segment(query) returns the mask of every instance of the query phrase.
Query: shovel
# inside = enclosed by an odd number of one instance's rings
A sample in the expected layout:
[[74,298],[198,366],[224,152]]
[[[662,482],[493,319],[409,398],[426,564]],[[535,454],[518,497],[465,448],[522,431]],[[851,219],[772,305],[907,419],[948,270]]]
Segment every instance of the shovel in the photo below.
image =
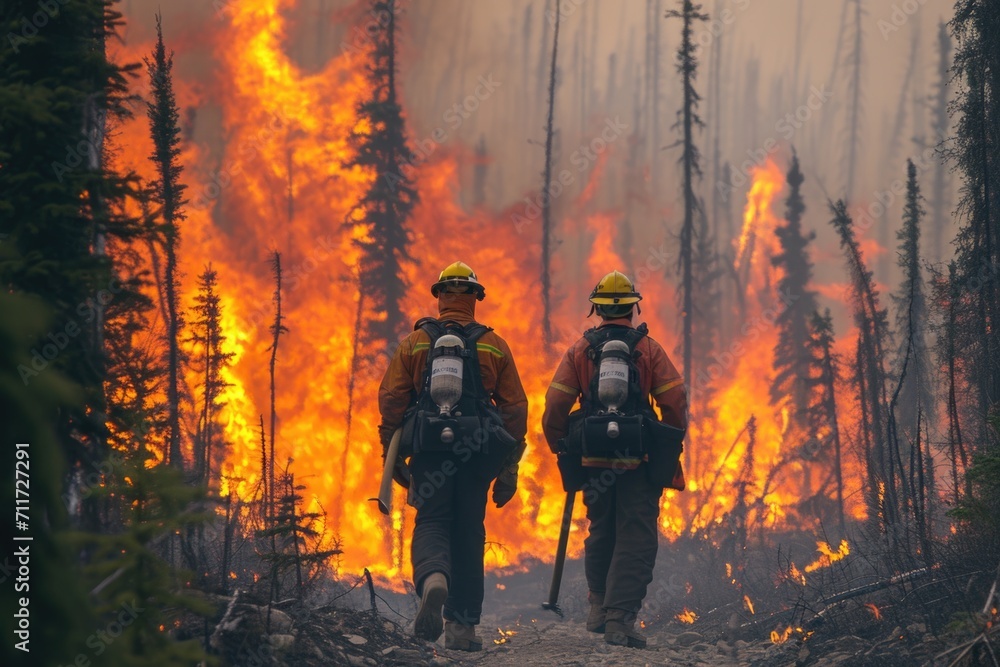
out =
[[553,611],[563,618],[563,612],[557,603],[559,595],[565,561],[576,491],[572,491],[567,493],[562,520],[561,529],[548,601],[542,604],[543,609]]

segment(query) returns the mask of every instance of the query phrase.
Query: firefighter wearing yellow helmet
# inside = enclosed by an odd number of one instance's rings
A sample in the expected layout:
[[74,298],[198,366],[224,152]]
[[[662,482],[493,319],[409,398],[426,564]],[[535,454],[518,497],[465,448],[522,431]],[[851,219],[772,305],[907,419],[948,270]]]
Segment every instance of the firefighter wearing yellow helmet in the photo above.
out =
[[441,272],[437,281],[431,287],[431,292],[434,297],[438,297],[440,292],[445,291],[456,293],[474,293],[478,301],[485,299],[485,288],[480,284],[476,275],[472,268],[463,262],[457,261],[448,266]]
[[379,388],[380,432],[384,456],[397,429],[403,453],[397,460],[397,481],[408,488],[408,503],[416,509],[411,551],[414,584],[421,600],[413,631],[418,637],[435,642],[444,631],[446,648],[468,651],[480,651],[483,643],[474,630],[480,621],[484,591],[485,514],[489,487],[493,485],[492,500],[500,508],[516,494],[518,463],[524,450],[528,402],[508,344],[492,330],[474,320],[476,302],[485,298],[485,289],[471,267],[459,260],[446,267],[431,286],[431,294],[437,299],[438,317],[418,320],[413,331],[398,345]]
[[[567,492],[582,490],[590,525],[585,544],[585,569],[591,606],[586,629],[603,634],[608,644],[643,647],[647,642],[634,625],[652,577],[657,548],[659,501],[664,488],[684,489],[684,477],[678,461],[686,422],[687,399],[683,379],[659,343],[649,337],[645,323],[633,324],[642,296],[627,275],[613,270],[599,281],[590,295],[591,311],[601,316],[601,324],[589,330],[565,353],[548,388],[542,426],[551,451],[559,456],[559,466]],[[581,408],[569,414],[579,398]],[[658,416],[651,403],[660,408]]]

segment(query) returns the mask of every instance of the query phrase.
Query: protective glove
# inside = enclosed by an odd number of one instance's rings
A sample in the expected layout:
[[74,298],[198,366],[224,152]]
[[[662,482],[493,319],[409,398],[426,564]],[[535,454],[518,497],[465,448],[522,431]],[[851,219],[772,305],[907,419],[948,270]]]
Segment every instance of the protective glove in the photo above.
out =
[[516,493],[518,473],[518,464],[515,463],[504,468],[500,473],[494,482],[493,487],[492,498],[498,508],[501,508],[509,502]]

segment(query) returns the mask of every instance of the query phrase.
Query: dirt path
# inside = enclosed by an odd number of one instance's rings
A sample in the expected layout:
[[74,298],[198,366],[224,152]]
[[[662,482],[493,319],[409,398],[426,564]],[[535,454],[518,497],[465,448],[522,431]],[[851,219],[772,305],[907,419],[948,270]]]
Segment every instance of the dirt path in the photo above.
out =
[[460,664],[505,667],[521,667],[531,665],[564,666],[622,666],[665,665],[684,667],[732,667],[749,665],[752,658],[761,658],[766,648],[744,644],[738,649],[723,642],[715,644],[696,642],[686,647],[679,646],[675,634],[646,633],[650,644],[645,650],[611,646],[603,642],[603,636],[587,632],[581,622],[552,620],[537,620],[526,626],[518,626],[503,644],[497,645],[493,640],[499,641],[499,631],[490,637],[483,629],[484,651],[477,655],[441,649],[440,655]]

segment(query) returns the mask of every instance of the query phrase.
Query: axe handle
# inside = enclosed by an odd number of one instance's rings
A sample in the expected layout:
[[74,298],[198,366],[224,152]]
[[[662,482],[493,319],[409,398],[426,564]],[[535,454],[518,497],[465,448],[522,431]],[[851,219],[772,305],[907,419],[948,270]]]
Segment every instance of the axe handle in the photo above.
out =
[[565,562],[576,492],[572,491],[567,493],[564,508],[560,533],[548,602],[549,606],[556,606],[558,599]]
[[385,462],[382,474],[381,483],[378,497],[370,499],[378,502],[379,509],[383,514],[387,515],[391,512],[391,507],[393,476],[394,469],[399,452],[402,429],[400,428],[395,431],[386,452]]

